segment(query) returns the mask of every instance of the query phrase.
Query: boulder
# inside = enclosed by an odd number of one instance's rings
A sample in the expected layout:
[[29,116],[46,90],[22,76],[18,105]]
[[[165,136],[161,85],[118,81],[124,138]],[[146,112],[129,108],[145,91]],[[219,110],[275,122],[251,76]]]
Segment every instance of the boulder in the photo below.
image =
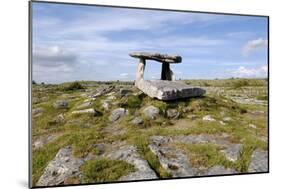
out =
[[156,98],[162,100],[173,100],[183,98],[197,97],[201,96],[205,94],[205,90],[201,88],[187,85],[185,83],[178,81],[158,80],[146,80],[140,79],[136,84],[137,87],[142,91],[149,96],[153,98]]
[[109,120],[113,122],[117,121],[118,120],[126,114],[129,112],[125,109],[123,108],[118,108],[112,111],[110,117],[109,115]]
[[53,107],[57,109],[66,109],[70,106],[69,105],[68,101],[64,100],[56,100],[58,101],[54,102]]
[[135,118],[130,122],[135,125],[140,125],[144,123],[144,121],[141,117],[137,117]]
[[66,147],[59,150],[55,157],[47,166],[44,170],[43,175],[41,176],[36,184],[36,186],[52,186],[64,184],[68,178],[78,177],[79,178],[81,176],[80,167],[83,164],[84,160],[80,158],[74,158],[72,155],[72,151],[71,147]]
[[129,95],[129,94],[133,92],[131,90],[122,88],[121,90],[120,88],[120,97],[124,97]]
[[177,119],[178,118],[180,114],[177,109],[168,109],[166,113],[168,118],[175,119]]
[[77,109],[81,109],[90,108],[93,104],[93,102],[92,101],[88,101],[84,103],[78,106],[77,105]]
[[32,110],[32,115],[36,115],[40,114],[44,112],[44,108],[40,107],[36,108]]
[[151,105],[151,106],[146,107],[143,111],[144,115],[152,119],[156,119],[156,118],[159,114],[160,111],[159,108],[156,107]]

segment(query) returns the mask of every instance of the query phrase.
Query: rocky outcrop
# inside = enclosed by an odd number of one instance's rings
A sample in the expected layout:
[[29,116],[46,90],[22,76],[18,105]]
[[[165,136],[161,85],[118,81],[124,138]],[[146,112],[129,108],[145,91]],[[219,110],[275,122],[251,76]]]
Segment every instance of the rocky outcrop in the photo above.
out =
[[53,105],[54,108],[59,109],[67,109],[69,106],[68,101],[64,100],[57,100]]
[[65,184],[65,182],[68,178],[75,177],[79,178],[81,177],[80,166],[83,164],[84,160],[80,158],[74,158],[72,155],[72,151],[71,147],[67,147],[60,149],[53,160],[49,163],[45,169],[43,174],[39,179],[36,185],[37,186],[52,186]]
[[110,121],[114,122],[118,120],[122,117],[128,113],[128,110],[127,110],[123,108],[118,108],[112,111],[110,116],[109,119]]
[[145,116],[151,119],[156,119],[156,118],[159,114],[160,111],[159,108],[156,107],[151,105],[152,106],[149,106],[145,108],[144,108],[143,112]]
[[263,150],[259,149],[258,149],[254,151],[252,155],[252,160],[249,166],[248,171],[251,172],[265,172],[269,171],[268,168],[268,151]]

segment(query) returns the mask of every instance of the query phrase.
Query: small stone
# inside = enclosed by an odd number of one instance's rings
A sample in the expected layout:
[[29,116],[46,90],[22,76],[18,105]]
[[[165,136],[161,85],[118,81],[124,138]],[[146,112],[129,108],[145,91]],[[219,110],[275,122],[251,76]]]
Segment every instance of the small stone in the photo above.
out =
[[109,110],[109,103],[104,101],[102,104],[102,108],[107,111]]
[[226,117],[222,119],[224,120],[222,121],[228,122],[234,120],[230,117]]
[[68,103],[67,101],[63,100],[57,100],[53,105],[54,108],[59,109],[67,109],[69,104]]
[[198,117],[196,115],[192,114],[191,115],[187,115],[187,118],[193,120],[194,120]]
[[220,121],[218,122],[222,125],[226,125],[226,123],[222,121]]
[[159,112],[159,108],[156,107],[151,105],[151,106],[146,107],[143,111],[143,112],[145,115],[146,116],[152,119],[154,119],[158,116],[160,111]]
[[215,165],[217,166],[212,167],[209,169],[208,170],[204,175],[222,175],[229,174],[233,174],[237,173],[237,171],[233,169],[226,168],[220,165]]
[[167,112],[167,116],[168,118],[177,119],[179,116],[180,115],[177,109],[168,109]]
[[49,123],[54,124],[63,123],[64,122],[64,118],[63,114],[60,114],[58,115],[49,122]]
[[255,129],[257,128],[256,125],[253,124],[249,124],[249,127]]
[[96,113],[96,111],[92,108],[89,109],[79,110],[77,110],[72,112],[72,114],[90,114],[95,115]]
[[118,108],[114,110],[111,112],[111,114],[109,118],[110,121],[114,122],[118,120],[122,117],[127,113],[129,112],[125,109],[123,108]]
[[215,121],[215,120],[211,115],[207,115],[203,117],[202,120],[205,121]]
[[135,125],[140,125],[144,123],[144,121],[141,117],[137,117],[135,118],[130,122]]
[[36,108],[32,110],[32,115],[36,115],[41,113],[44,112],[44,109],[40,107],[38,108]]

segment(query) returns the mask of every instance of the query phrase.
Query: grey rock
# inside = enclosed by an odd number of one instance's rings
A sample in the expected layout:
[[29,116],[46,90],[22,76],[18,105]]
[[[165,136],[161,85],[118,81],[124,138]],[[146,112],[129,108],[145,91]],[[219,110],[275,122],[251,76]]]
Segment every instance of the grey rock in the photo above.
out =
[[69,105],[68,102],[69,101],[63,100],[57,100],[53,105],[54,108],[59,109],[67,109]]
[[44,170],[44,172],[42,176],[41,176],[36,184],[36,186],[51,186],[64,184],[64,183],[68,178],[73,177],[81,177],[80,166],[83,164],[84,160],[80,158],[76,158],[72,157],[72,151],[71,147],[66,147],[59,150],[55,157],[47,166]]
[[215,120],[211,115],[207,115],[203,117],[202,120],[205,121],[215,121]]
[[137,152],[137,148],[135,146],[129,145],[123,145],[118,148],[118,150],[115,150],[110,153],[107,154],[106,157],[112,159],[116,159],[125,161],[130,164],[134,165],[136,171],[122,177],[118,179],[124,181],[133,180],[137,180],[154,179],[158,178],[155,173],[150,167],[146,160],[142,159]]
[[56,135],[43,136],[34,141],[33,145],[32,145],[34,150],[36,150],[43,147],[45,145],[55,140],[62,135],[58,134],[54,134]]
[[221,175],[230,174],[234,174],[238,173],[235,169],[225,168],[226,167],[219,165],[215,165],[217,166],[212,167],[209,169],[204,173],[201,175]]
[[267,172],[268,170],[268,151],[263,150],[259,149],[258,149],[254,151],[252,155],[252,159],[248,169],[249,172]]
[[168,118],[175,119],[177,119],[178,118],[180,114],[177,109],[168,109],[166,113]]
[[104,86],[98,89],[98,91],[94,94],[90,95],[91,98],[96,98],[103,95],[108,93],[112,91],[115,87],[113,86]]
[[110,110],[109,109],[109,103],[105,101],[103,102],[102,103],[102,108],[106,111]]
[[81,109],[90,108],[93,104],[93,102],[91,101],[87,101],[89,102],[86,102],[78,106],[77,105],[77,109]]
[[144,121],[141,117],[137,117],[135,118],[130,122],[135,125],[140,125],[144,123]]
[[224,153],[226,158],[231,161],[235,161],[239,158],[242,148],[243,145],[241,144],[229,144],[225,146],[226,148],[220,151]]
[[151,138],[153,143],[149,145],[150,150],[157,156],[162,167],[175,178],[176,177],[184,177],[197,175],[198,173],[197,169],[193,168],[189,162],[189,157],[184,154],[183,152],[178,149],[176,149],[167,145],[162,145],[167,143],[165,143],[171,139],[164,137],[155,136]]
[[79,110],[73,111],[72,114],[87,114],[96,115],[96,111],[92,108],[88,108],[90,109]]
[[230,117],[225,117],[224,116],[223,121],[228,122],[234,120]]
[[110,117],[109,115],[109,120],[113,122],[117,121],[118,120],[128,113],[128,111],[126,109],[122,108],[118,108],[112,111]]
[[36,108],[32,110],[32,115],[36,115],[40,114],[44,112],[44,108],[40,107]]
[[255,129],[257,128],[257,126],[253,124],[249,124],[249,127]]
[[49,124],[56,124],[63,123],[65,119],[63,114],[60,114],[56,116],[50,121],[49,120]]
[[201,88],[197,87],[189,86],[182,82],[177,81],[157,80],[145,80],[141,79],[143,80],[138,81],[137,86],[139,89],[149,96],[153,98],[157,98],[161,100],[173,100],[181,98],[185,98],[203,96],[201,95],[205,94],[205,90]]
[[151,105],[151,106],[146,107],[143,111],[144,115],[152,119],[154,119],[158,116],[160,111],[159,108],[156,107]]

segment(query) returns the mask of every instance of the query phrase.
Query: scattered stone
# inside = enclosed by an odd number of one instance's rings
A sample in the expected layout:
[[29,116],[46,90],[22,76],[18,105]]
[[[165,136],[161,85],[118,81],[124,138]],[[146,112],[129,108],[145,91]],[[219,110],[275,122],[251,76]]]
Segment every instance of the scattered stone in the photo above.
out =
[[268,172],[268,151],[263,150],[259,149],[258,149],[254,151],[252,155],[252,160],[249,166],[248,171],[251,172]]
[[49,124],[56,124],[63,123],[65,119],[64,120],[64,115],[62,114],[60,114],[55,117],[50,121],[49,120]]
[[249,124],[249,127],[255,129],[257,128],[257,126],[253,124]]
[[65,100],[57,100],[53,105],[54,108],[59,109],[67,109],[69,105],[67,101]]
[[96,113],[96,111],[92,108],[88,108],[90,109],[79,110],[73,111],[72,114],[88,114],[95,115]]
[[115,148],[119,150],[115,150],[110,153],[106,155],[106,157],[112,159],[116,159],[125,161],[130,164],[134,165],[136,171],[127,175],[121,177],[121,178],[118,179],[124,181],[133,180],[137,180],[152,179],[156,179],[158,178],[155,173],[150,167],[146,160],[142,159],[139,155],[135,146],[128,145],[124,145],[117,148]]
[[202,120],[205,121],[215,121],[215,120],[211,115],[207,115],[203,117]]
[[226,123],[220,120],[219,123],[222,125],[226,125]]
[[167,113],[167,117],[173,119],[177,119],[178,118],[180,114],[177,109],[168,109],[166,113]]
[[109,119],[110,121],[114,122],[118,120],[124,116],[124,115],[128,113],[128,111],[126,109],[122,108],[118,108],[112,111],[110,116]]
[[38,115],[43,113],[44,112],[44,108],[40,107],[38,108],[36,108],[32,110],[32,115]]
[[144,115],[152,119],[154,119],[158,116],[160,111],[159,112],[159,108],[156,107],[151,105],[151,106],[146,107],[143,111]]
[[201,175],[221,175],[230,174],[234,174],[238,173],[235,169],[225,168],[226,167],[219,165],[215,165],[217,166],[212,167],[209,169],[204,173]]
[[103,101],[102,104],[102,108],[106,111],[110,110],[109,109],[109,103],[105,101]]
[[234,120],[230,117],[225,117],[224,116],[223,121],[228,122]]
[[72,151],[71,147],[66,147],[61,149],[60,149],[53,160],[49,163],[45,169],[43,174],[39,179],[36,185],[37,186],[50,186],[66,184],[65,183],[66,180],[72,177],[81,177],[80,166],[83,164],[84,160],[80,158],[76,158],[72,157]]
[[131,92],[132,94],[132,91],[128,89],[120,89],[120,97],[127,97]]
[[93,102],[89,101],[86,102],[78,106],[77,109],[81,109],[90,108],[93,104]]
[[33,145],[33,149],[36,150],[51,142],[55,140],[62,135],[58,134],[54,134],[56,135],[43,136],[38,139],[35,141],[34,141]]
[[144,123],[144,121],[141,117],[137,117],[135,118],[130,122],[135,125],[140,125]]
[[100,87],[102,88],[98,89],[98,92],[92,95],[89,96],[92,98],[96,98],[103,95],[108,93],[112,91],[115,87],[113,86],[108,86],[104,87]]

